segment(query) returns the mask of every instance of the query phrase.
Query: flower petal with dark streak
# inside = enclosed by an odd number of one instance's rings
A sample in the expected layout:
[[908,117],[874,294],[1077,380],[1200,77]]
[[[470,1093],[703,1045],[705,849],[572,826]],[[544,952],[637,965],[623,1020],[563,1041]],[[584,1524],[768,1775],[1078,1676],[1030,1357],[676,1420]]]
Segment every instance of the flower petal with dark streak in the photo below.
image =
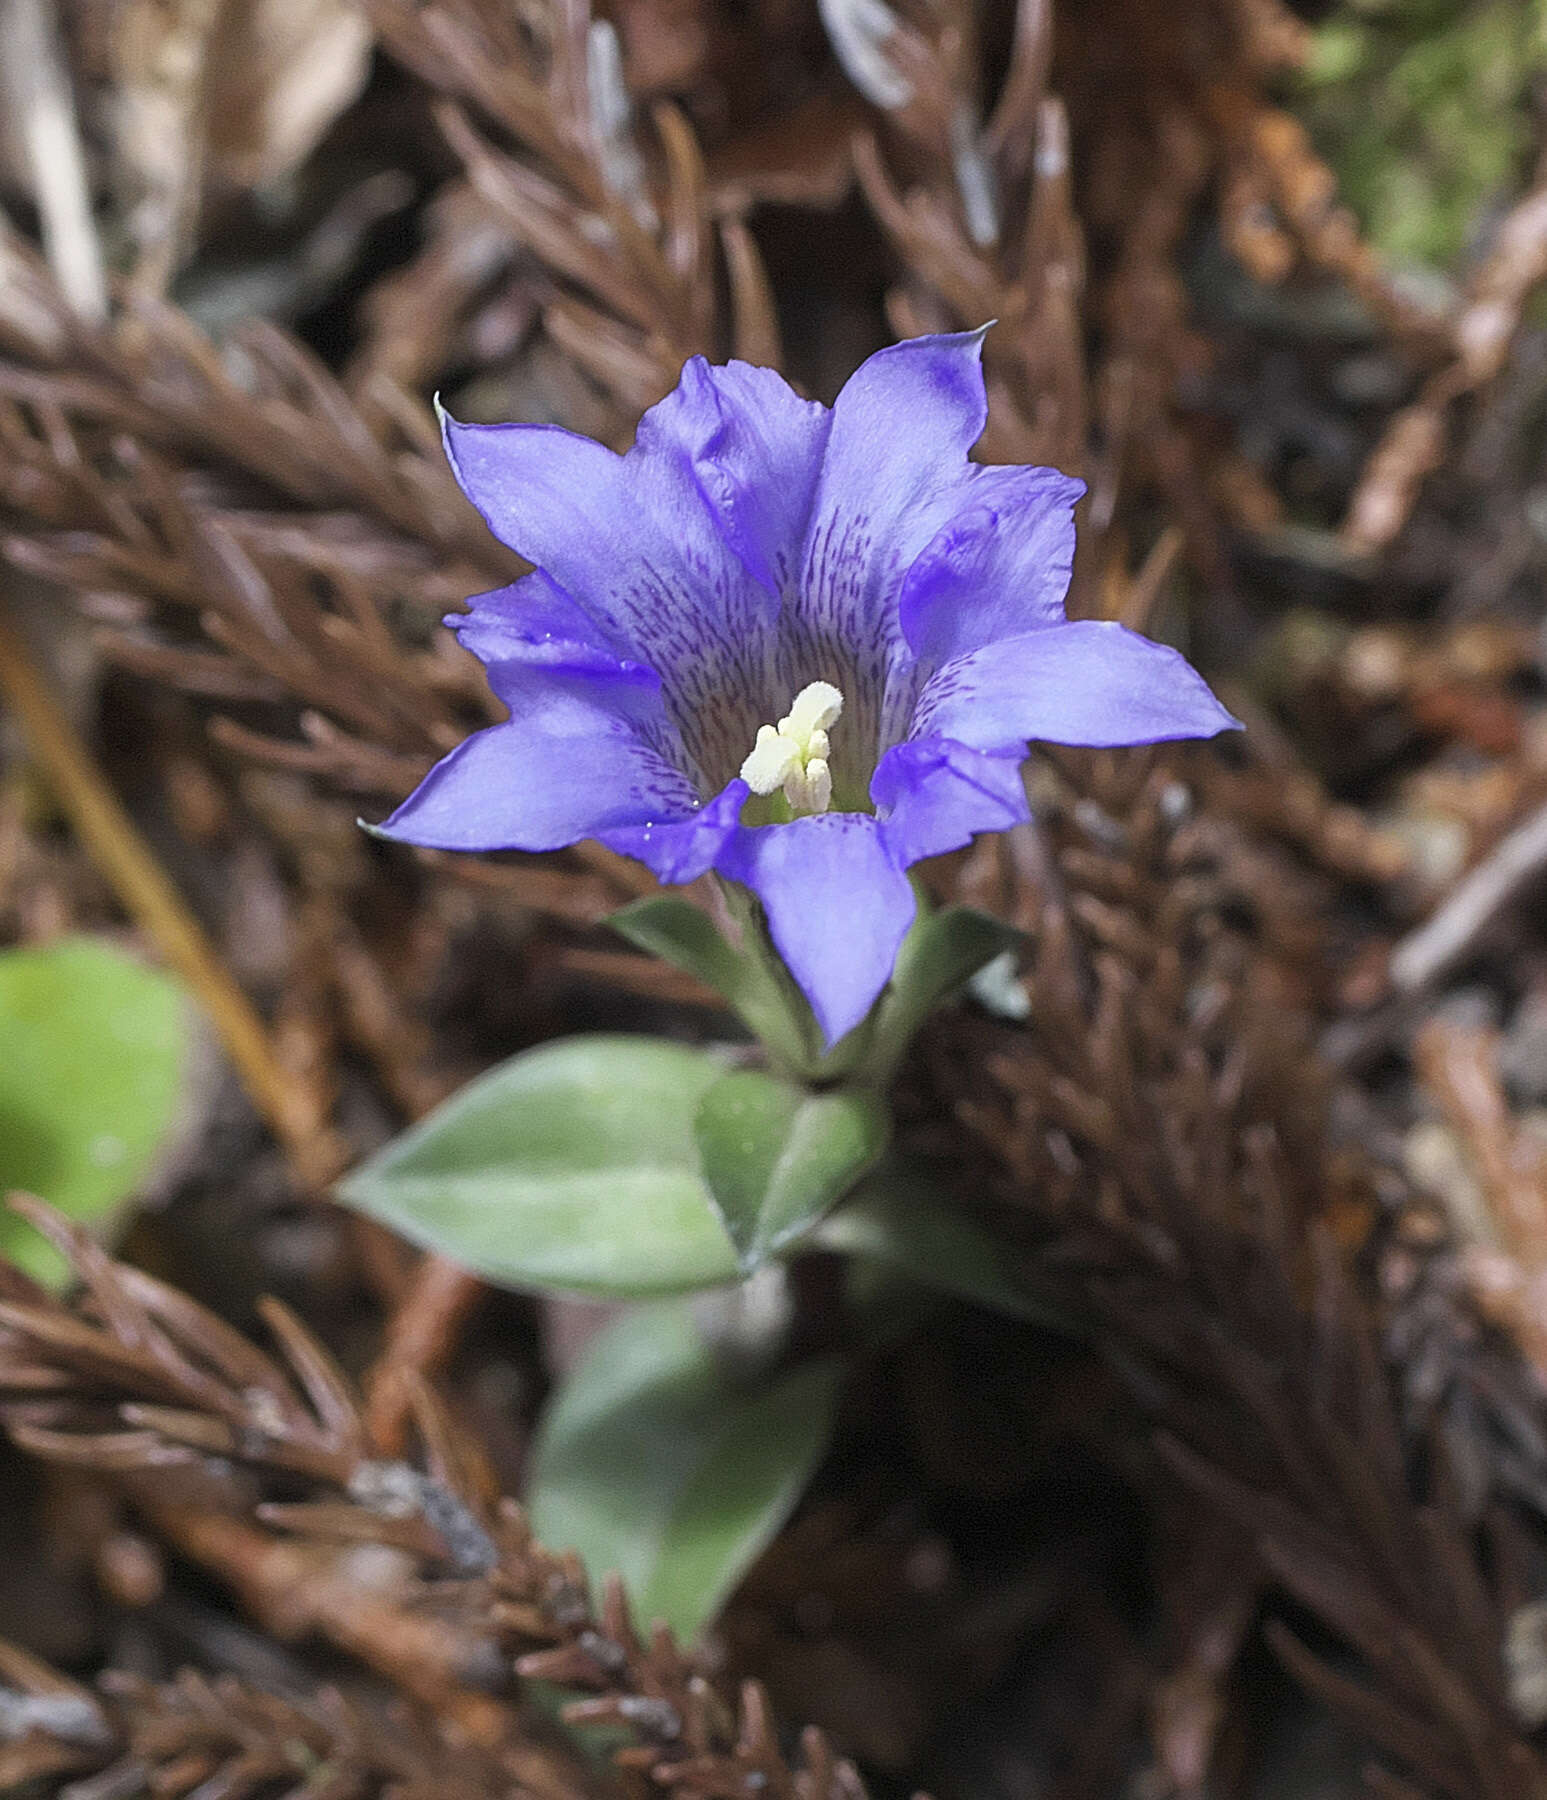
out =
[[631,679],[557,678],[545,671],[527,671],[523,680],[508,671],[503,693],[513,712],[510,721],[477,732],[436,765],[416,790],[378,829],[380,835],[425,847],[474,851],[509,849],[537,852],[557,849],[615,828],[692,816],[701,806],[694,784],[649,741],[632,709],[659,709],[659,686],[642,688]]
[[[551,425],[466,426],[443,418],[446,448],[459,482],[498,536],[537,566],[529,577],[476,599],[451,623],[512,712],[510,722],[479,732],[445,759],[382,828],[385,835],[446,848],[547,850],[591,837],[646,864],[666,883],[689,883],[712,869],[760,896],[771,937],[830,1043],[856,1027],[885,986],[915,908],[907,868],[1030,816],[1020,765],[1034,740],[1107,747],[1212,735],[1236,723],[1180,653],[1108,623],[1066,621],[1079,482],[1053,469],[979,466],[968,460],[987,420],[981,331],[903,341],[875,353],[849,378],[831,410],[801,398],[773,370],[690,358],[674,391],[644,414],[626,455]],[[749,787],[737,774],[758,740],[816,683],[839,689],[821,783],[760,802],[760,825],[742,823]],[[770,815],[824,804],[842,807],[780,821]]]
[[736,779],[692,816],[609,829],[597,834],[606,847],[646,864],[664,884],[681,885],[698,879],[716,865],[729,839],[738,831],[740,812],[751,792],[745,782]]
[[773,596],[782,599],[796,575],[833,416],[825,406],[799,398],[775,371],[735,361],[716,368],[699,355],[686,362],[677,388],[642,417],[635,448],[653,455],[676,453],[686,458],[722,532],[750,574]]
[[671,673],[669,707],[684,726],[730,708],[734,731],[752,704],[748,672],[762,665],[761,646],[779,605],[736,554],[686,455],[663,448],[648,430],[626,457],[554,425],[464,425],[444,417],[446,448],[458,480],[497,535],[555,581],[608,638],[643,663]]
[[861,813],[826,813],[775,826],[739,830],[729,841],[717,864],[720,873],[749,887],[761,900],[773,943],[806,997],[829,1046],[834,1044],[862,1021],[891,976],[897,952],[915,914],[916,902],[911,883],[886,846],[879,820]]
[[501,673],[508,664],[523,667],[541,665],[577,673],[609,674],[628,668],[644,670],[647,666],[629,657],[622,646],[604,630],[545,572],[540,570],[505,587],[472,597],[465,613],[448,615],[444,623],[457,634],[460,644],[486,665],[496,694],[501,692]]
[[899,604],[900,629],[915,657],[936,664],[1010,635],[1065,623],[1064,604],[1075,553],[1074,507],[1085,485],[1052,469],[1027,467],[974,468],[952,515],[915,559],[902,582]]
[[1021,767],[1024,759],[1021,750],[990,756],[943,736],[931,736],[895,746],[881,759],[869,790],[881,816],[883,837],[894,859],[903,867],[965,846],[978,832],[1006,830],[1031,818]]

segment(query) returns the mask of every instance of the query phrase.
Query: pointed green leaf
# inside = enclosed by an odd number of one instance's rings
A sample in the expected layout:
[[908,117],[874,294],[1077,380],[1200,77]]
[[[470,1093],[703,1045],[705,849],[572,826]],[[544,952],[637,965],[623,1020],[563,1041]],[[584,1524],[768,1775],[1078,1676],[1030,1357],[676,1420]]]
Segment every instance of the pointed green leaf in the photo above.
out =
[[791,1068],[803,1069],[811,1059],[799,1000],[759,955],[735,949],[703,911],[675,895],[655,895],[638,900],[612,916],[607,923],[636,947],[661,957],[692,974],[720,994],[762,1043]]
[[[99,1222],[140,1185],[177,1118],[191,1045],[193,1015],[177,982],[99,940],[82,937],[0,954],[0,1189],[19,1188],[33,1192],[79,1223]],[[0,1219],[0,1252],[35,1275],[53,1282],[63,1275],[63,1260],[23,1220],[4,1214]]]
[[947,1200],[924,1166],[891,1156],[860,1183],[848,1201],[820,1224],[812,1239],[814,1245],[878,1262],[916,1282],[998,1312],[1079,1336],[1078,1326],[1051,1303],[1014,1279],[1002,1246]]
[[878,1096],[866,1090],[839,1090],[817,1093],[758,1071],[740,1071],[724,1075],[702,1095],[695,1128],[704,1174],[746,1272],[804,1232],[846,1193],[883,1152],[889,1131],[889,1112]]
[[643,1037],[595,1036],[565,1039],[516,1056],[469,1085],[343,1180],[338,1198],[487,1278],[510,1285],[630,1296],[676,1292],[730,1281],[738,1274],[737,1260],[700,1172],[693,1125],[702,1096],[723,1074],[723,1067],[703,1051]]
[[699,1337],[689,1305],[676,1302],[638,1308],[600,1334],[550,1404],[535,1440],[528,1506],[533,1527],[545,1545],[580,1551],[595,1581],[615,1570],[624,1577],[640,1623],[662,1619],[688,1641],[711,1619],[796,1504],[829,1440],[841,1373],[833,1361],[813,1362],[749,1388],[734,1383]]
[[879,1006],[874,1037],[866,1061],[866,1073],[880,1084],[890,1079],[912,1039],[931,1011],[980,968],[1021,941],[1019,932],[1001,922],[967,907],[956,906],[932,913],[922,913],[904,940],[890,985]]

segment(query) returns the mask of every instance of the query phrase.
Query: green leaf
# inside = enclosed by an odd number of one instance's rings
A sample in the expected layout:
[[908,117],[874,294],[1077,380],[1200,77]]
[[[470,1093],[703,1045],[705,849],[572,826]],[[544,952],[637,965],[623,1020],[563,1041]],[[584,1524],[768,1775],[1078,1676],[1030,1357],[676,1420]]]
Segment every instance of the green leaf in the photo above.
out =
[[1001,1246],[945,1198],[925,1167],[892,1156],[860,1183],[849,1200],[822,1222],[813,1235],[813,1245],[877,1262],[922,1285],[1002,1313],[1074,1335],[1081,1335],[1076,1322],[1013,1278]]
[[815,1094],[793,1083],[754,1070],[723,1074],[703,1095],[694,1126],[704,1174],[746,1273],[805,1231],[847,1192],[884,1151],[890,1127],[889,1110],[873,1092],[849,1089]]
[[967,907],[953,906],[934,913],[922,913],[902,944],[891,983],[878,1008],[875,1032],[866,1059],[865,1074],[880,1085],[889,1081],[917,1030],[937,1005],[975,972],[1020,941],[1020,934],[1001,922]]
[[682,1291],[735,1280],[738,1261],[701,1174],[693,1124],[703,1095],[723,1075],[722,1065],[702,1051],[648,1038],[598,1035],[561,1040],[519,1055],[479,1078],[343,1180],[338,1198],[488,1278],[514,1286],[556,1288],[628,1297]]
[[812,1051],[806,1040],[803,1003],[760,954],[735,949],[703,911],[677,896],[659,895],[640,899],[610,917],[608,924],[631,943],[689,972],[720,994],[761,1042],[787,1066],[801,1071],[812,1063]]
[[835,1415],[840,1369],[832,1360],[809,1363],[754,1387],[737,1386],[700,1338],[687,1303],[673,1302],[636,1309],[600,1334],[551,1402],[535,1441],[528,1506],[533,1527],[545,1545],[578,1550],[595,1580],[614,1570],[623,1575],[640,1622],[665,1621],[686,1642],[713,1616],[789,1515],[826,1448]]
[[[100,1222],[134,1193],[177,1118],[193,1020],[182,990],[174,980],[98,940],[82,937],[0,954],[0,1189],[21,1188],[34,1192],[79,1224]],[[63,1259],[20,1219],[4,1214],[0,1219],[0,1253],[42,1279],[57,1283],[64,1273]]]

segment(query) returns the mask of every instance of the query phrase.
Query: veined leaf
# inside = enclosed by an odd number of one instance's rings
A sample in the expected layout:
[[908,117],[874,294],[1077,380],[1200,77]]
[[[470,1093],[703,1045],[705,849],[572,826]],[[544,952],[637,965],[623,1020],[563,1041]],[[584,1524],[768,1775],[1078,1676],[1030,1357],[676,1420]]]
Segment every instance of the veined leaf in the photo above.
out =
[[836,1406],[841,1369],[831,1360],[810,1363],[748,1387],[733,1382],[698,1334],[689,1304],[679,1301],[639,1307],[598,1335],[550,1404],[535,1443],[528,1508],[535,1531],[550,1547],[579,1550],[595,1579],[615,1570],[623,1576],[641,1624],[662,1620],[689,1641],[715,1613],[791,1512],[828,1443]]
[[482,1275],[510,1285],[631,1296],[678,1292],[735,1280],[739,1262],[701,1174],[694,1124],[701,1097],[723,1074],[723,1066],[704,1051],[644,1037],[597,1035],[560,1040],[516,1056],[478,1079],[343,1180],[336,1191],[342,1200]]
[[843,1196],[883,1152],[891,1125],[886,1103],[869,1090],[841,1089],[814,1093],[796,1084],[754,1070],[723,1074],[703,1095],[694,1127],[705,1176],[744,1271],[749,1271],[809,1228]]

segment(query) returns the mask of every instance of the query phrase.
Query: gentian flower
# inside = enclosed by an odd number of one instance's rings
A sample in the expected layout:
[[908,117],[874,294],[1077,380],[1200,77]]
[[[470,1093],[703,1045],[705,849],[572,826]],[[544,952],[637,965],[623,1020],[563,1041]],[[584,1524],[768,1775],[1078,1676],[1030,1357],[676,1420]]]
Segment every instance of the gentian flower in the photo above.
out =
[[589,838],[646,863],[664,883],[688,883],[712,869],[758,896],[771,938],[831,1044],[860,1022],[886,983],[916,907],[908,867],[1030,817],[1021,769],[1029,740],[1105,747],[1209,736],[1236,723],[1180,654],[1111,623],[1065,619],[1080,482],[1049,468],[973,465],[967,456],[987,421],[978,332],[907,340],[869,357],[829,408],[801,399],[771,369],[690,359],[675,390],[645,414],[626,455],[552,425],[444,425],[455,476],[497,535],[536,569],[446,621],[480,660],[511,716],[455,748],[381,828],[388,837],[440,849],[548,851]]

